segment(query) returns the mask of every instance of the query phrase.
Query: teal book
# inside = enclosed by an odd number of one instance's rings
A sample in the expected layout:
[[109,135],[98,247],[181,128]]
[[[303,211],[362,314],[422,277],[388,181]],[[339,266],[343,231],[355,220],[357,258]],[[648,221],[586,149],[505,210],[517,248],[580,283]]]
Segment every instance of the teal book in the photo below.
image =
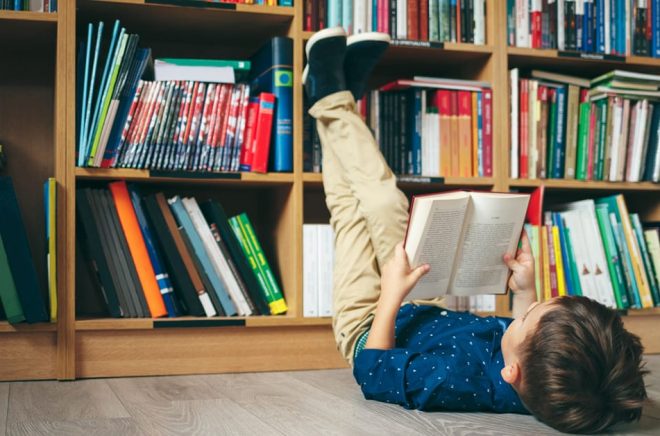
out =
[[618,309],[626,309],[631,306],[627,297],[626,284],[623,276],[623,272],[621,262],[609,219],[608,207],[600,204],[596,209],[596,214],[599,228],[605,251],[608,268],[614,291],[614,294]]
[[568,256],[569,262],[569,271],[573,285],[573,289],[574,295],[583,296],[582,291],[577,264],[575,257],[572,240],[569,227],[563,226],[565,235],[564,239],[566,242]]
[[227,316],[237,315],[237,311],[225,287],[213,266],[207,254],[200,236],[196,231],[194,225],[183,204],[180,197],[177,196],[171,199],[167,199],[172,211],[183,231],[189,240],[195,256],[201,265],[211,285],[221,304],[223,310]]
[[610,212],[609,216],[613,231],[613,234],[619,255],[623,261],[622,263],[624,275],[626,282],[630,305],[632,307],[637,309],[641,308],[641,300],[639,295],[639,291],[633,269],[632,260],[628,248],[627,248],[621,224],[617,222],[616,216],[614,213]]
[[440,0],[429,0],[429,41],[440,41],[440,29],[439,12]]
[[342,8],[343,0],[331,0],[327,2],[327,28],[342,26],[342,22],[343,14]]
[[8,322],[13,324],[25,321],[25,317],[22,309],[8,261],[7,254],[4,247],[1,236],[0,237],[0,301],[2,304]]

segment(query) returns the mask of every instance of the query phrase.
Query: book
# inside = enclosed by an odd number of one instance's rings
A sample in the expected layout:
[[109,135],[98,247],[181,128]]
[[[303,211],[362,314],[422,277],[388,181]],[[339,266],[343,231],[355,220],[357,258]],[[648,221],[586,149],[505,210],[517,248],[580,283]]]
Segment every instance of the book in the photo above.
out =
[[528,194],[502,194],[478,192],[452,192],[413,197],[411,212],[405,239],[405,248],[411,267],[427,264],[431,266],[430,272],[420,280],[410,295],[410,299],[423,299],[446,295],[472,295],[486,293],[505,293],[508,271],[501,257],[506,253],[513,255],[518,244],[529,199]]
[[270,169],[276,172],[291,172],[293,168],[293,124],[292,120],[293,112],[293,39],[285,37],[274,37],[262,46],[252,58],[252,68],[250,86],[252,93],[268,92],[273,94],[276,100],[273,118],[273,129],[271,140]]
[[252,64],[248,61],[240,61],[209,59],[162,58],[159,58],[154,60],[154,72],[156,81],[195,81],[211,83],[228,83],[233,84],[238,81],[246,79]]
[[11,324],[19,323],[26,320],[22,308],[10,268],[6,250],[2,241],[2,237],[0,235],[0,302],[6,316],[7,321]]
[[319,266],[320,259],[318,256],[318,244],[319,246],[317,225],[305,224],[303,226],[303,317],[315,317],[319,316],[319,297],[318,282]]
[[0,176],[0,208],[3,212],[0,216],[0,233],[14,282],[20,301],[23,312],[28,323],[45,322],[49,320],[40,285],[37,279],[37,275],[19,205],[11,178],[6,176]]
[[45,223],[45,228],[47,252],[46,258],[48,282],[48,288],[50,316],[51,322],[56,322],[58,317],[57,290],[57,193],[57,184],[55,178],[49,178],[44,184],[44,199]]

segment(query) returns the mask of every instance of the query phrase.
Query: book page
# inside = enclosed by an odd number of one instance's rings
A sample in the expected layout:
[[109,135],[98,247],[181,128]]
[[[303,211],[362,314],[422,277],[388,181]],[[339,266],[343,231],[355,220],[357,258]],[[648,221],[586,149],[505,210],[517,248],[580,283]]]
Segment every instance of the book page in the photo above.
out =
[[472,193],[466,216],[461,243],[457,255],[456,263],[448,291],[451,295],[467,295],[501,293],[505,293],[509,271],[502,258],[505,253],[515,254],[519,240],[529,199],[528,195],[477,193]]
[[[446,294],[453,266],[468,203],[468,196],[461,192],[460,197],[426,200],[427,204],[413,211],[406,245],[406,250],[412,268],[423,264],[429,264],[431,269],[417,284],[409,295],[409,299],[425,299],[434,298]],[[419,232],[420,227],[423,231]]]

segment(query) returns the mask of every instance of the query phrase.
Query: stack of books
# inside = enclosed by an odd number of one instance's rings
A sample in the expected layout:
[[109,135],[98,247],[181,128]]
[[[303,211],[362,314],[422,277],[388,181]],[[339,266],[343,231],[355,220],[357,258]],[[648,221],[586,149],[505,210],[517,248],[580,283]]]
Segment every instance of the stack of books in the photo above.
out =
[[178,171],[292,171],[292,133],[291,40],[287,38],[273,38],[249,61],[164,58],[156,60],[152,69],[151,50],[138,47],[139,35],[130,34],[116,21],[108,38],[104,37],[103,22],[88,25],[86,39],[80,43],[78,62],[78,91],[77,113],[78,131],[77,163],[78,167],[127,168]]
[[0,249],[0,302],[8,322],[13,324],[25,321],[32,323],[57,320],[56,240],[55,187],[55,179],[49,179],[45,185],[45,222],[46,258],[39,260],[46,263],[49,301],[48,309],[42,293],[42,286],[39,281],[34,259],[32,255],[12,179],[4,176],[0,178]]
[[521,78],[518,68],[510,71],[511,145],[511,178],[560,178],[584,180],[625,181],[631,182],[646,181],[660,182],[660,108],[657,103],[660,93],[660,76],[616,70],[591,80],[540,71],[531,71],[531,78]]
[[657,227],[644,228],[637,213],[629,213],[624,197],[620,194],[593,200],[586,200],[560,205],[545,213],[536,212],[525,226],[535,258],[536,284],[539,302],[561,295],[580,295],[589,297],[609,307],[620,309],[654,307],[660,305],[660,245]]
[[0,10],[28,11],[37,12],[57,12],[57,0],[0,0]]
[[333,315],[332,304],[332,297],[333,291],[332,286],[334,258],[334,234],[332,228],[329,224],[303,224],[303,231],[303,317],[325,317]]
[[428,41],[433,42],[459,42],[483,45],[485,41],[486,27],[485,22],[486,4],[485,0],[304,0],[304,31],[315,31],[328,27],[342,26],[350,34],[355,34],[374,31],[388,33],[394,40]]
[[98,280],[98,285],[111,317],[174,317],[187,314],[197,316],[225,316],[276,315],[287,312],[286,303],[249,218],[243,213],[229,219],[218,201],[209,200],[199,204],[195,198],[166,197],[161,193],[142,196],[136,186],[128,186],[124,181],[110,183],[107,188],[78,188],[77,193],[77,210],[81,224],[78,236]]
[[507,32],[509,45],[518,47],[552,49],[621,56],[634,55],[660,57],[660,22],[657,18],[660,11],[660,2],[656,0],[633,1],[625,0],[507,0]]
[[450,310],[457,311],[465,311],[485,313],[496,311],[496,295],[484,295],[462,296],[447,295],[443,297],[442,306]]

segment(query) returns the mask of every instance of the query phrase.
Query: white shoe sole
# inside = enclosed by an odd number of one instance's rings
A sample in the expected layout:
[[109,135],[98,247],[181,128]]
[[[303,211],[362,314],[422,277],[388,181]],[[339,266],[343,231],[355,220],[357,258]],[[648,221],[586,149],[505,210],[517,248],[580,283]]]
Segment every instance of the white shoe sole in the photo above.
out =
[[307,64],[304,68],[304,70],[302,76],[302,84],[305,85],[309,70]]
[[308,41],[306,45],[305,50],[307,56],[309,59],[309,54],[313,45],[317,42],[323,39],[340,36],[346,36],[345,30],[341,27],[335,27],[331,28],[324,29],[315,33]]
[[347,46],[364,41],[368,41],[385,42],[389,44],[391,41],[389,34],[378,32],[368,32],[362,33],[352,35],[347,38]]

